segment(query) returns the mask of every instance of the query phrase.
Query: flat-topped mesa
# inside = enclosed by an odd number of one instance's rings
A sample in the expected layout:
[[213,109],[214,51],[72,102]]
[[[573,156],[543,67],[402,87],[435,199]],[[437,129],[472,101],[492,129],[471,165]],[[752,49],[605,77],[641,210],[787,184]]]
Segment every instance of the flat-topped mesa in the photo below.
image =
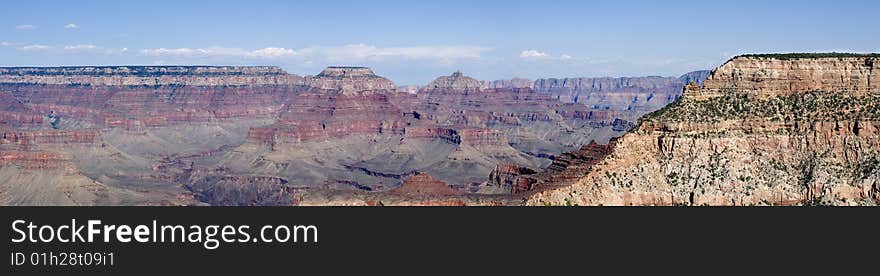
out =
[[355,67],[335,66],[331,66],[324,69],[317,77],[330,78],[369,78],[378,77],[370,68],[366,67]]
[[702,98],[718,96],[722,95],[726,92],[745,92],[760,98],[768,98],[815,91],[840,92],[856,95],[862,95],[880,91],[880,76],[875,71],[880,62],[880,54],[854,54],[820,53],[818,54],[786,54],[744,55],[736,57],[714,70],[705,82]]
[[437,78],[425,87],[422,90],[443,90],[466,91],[480,91],[484,86],[483,82],[467,76],[464,76],[461,71],[457,71],[448,76],[442,76]]
[[59,75],[68,76],[107,76],[111,75],[130,76],[143,76],[188,75],[208,76],[217,75],[229,76],[236,75],[283,75],[287,74],[284,70],[279,67],[271,66],[71,66],[69,67],[0,67],[0,75],[22,75],[55,76]]
[[175,85],[208,86],[274,85],[302,85],[302,77],[287,73],[279,67],[265,66],[80,66],[76,67],[0,67],[0,84],[72,85],[105,86],[136,86]]
[[528,88],[533,88],[535,81],[529,79],[521,78],[513,78],[513,79],[486,81],[483,82],[484,87],[491,89],[505,89]]
[[366,94],[373,93],[379,91],[396,91],[397,87],[393,82],[386,78],[375,75],[371,69],[366,67],[352,67],[332,66],[325,69],[319,74],[313,77],[307,77],[305,83],[309,86],[324,90],[340,91],[343,95]]

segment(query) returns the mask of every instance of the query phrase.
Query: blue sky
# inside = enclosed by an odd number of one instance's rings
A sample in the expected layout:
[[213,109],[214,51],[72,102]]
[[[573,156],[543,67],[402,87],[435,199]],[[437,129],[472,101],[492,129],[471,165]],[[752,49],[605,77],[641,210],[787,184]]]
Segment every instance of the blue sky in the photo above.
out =
[[803,1],[620,0],[608,1],[456,1],[343,1],[162,1],[36,1],[5,1],[0,16],[0,66],[115,65],[128,64],[277,65],[297,74],[315,74],[327,65],[365,65],[401,84],[423,84],[438,76],[460,69],[467,74],[483,79],[589,76],[634,76],[653,75],[676,76],[692,70],[710,69],[739,53],[825,51],[880,52],[880,1],[871,0]]

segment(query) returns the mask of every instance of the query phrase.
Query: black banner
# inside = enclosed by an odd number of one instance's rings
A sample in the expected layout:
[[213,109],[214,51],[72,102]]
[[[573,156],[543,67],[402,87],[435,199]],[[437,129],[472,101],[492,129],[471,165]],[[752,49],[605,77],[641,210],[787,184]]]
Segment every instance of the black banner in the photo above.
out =
[[[851,265],[839,267],[840,272],[877,259],[859,250],[876,252],[878,243],[877,208],[541,208],[509,207],[472,208],[434,207],[413,208],[379,207],[286,208],[278,207],[2,207],[3,237],[5,241],[6,271],[14,274],[44,275],[48,273],[126,274],[241,273],[248,275],[261,271],[316,272],[320,274],[398,272],[422,273],[438,271],[461,272],[487,271],[500,272],[594,271],[601,268],[623,272],[676,270],[682,266],[709,265],[716,269],[728,266],[764,263],[815,265],[840,261]],[[170,227],[179,225],[175,243],[154,234],[162,225]],[[90,220],[99,231],[92,243],[87,241]],[[181,243],[181,232],[201,236]],[[232,226],[225,229],[231,242],[222,242],[224,226]],[[80,237],[75,237],[71,228],[80,228]],[[54,242],[40,242],[52,235]],[[285,232],[298,233],[296,240]],[[112,232],[103,227],[113,225]],[[823,262],[807,261],[818,258]]]

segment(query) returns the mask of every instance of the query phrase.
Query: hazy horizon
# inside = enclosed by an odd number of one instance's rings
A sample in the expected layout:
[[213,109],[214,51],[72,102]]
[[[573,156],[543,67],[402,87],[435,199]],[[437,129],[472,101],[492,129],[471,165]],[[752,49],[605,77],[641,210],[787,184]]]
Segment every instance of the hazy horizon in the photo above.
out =
[[814,3],[807,1],[747,1],[725,2],[683,0],[668,2],[632,1],[445,1],[441,2],[373,1],[369,2],[337,1],[332,5],[316,1],[299,1],[295,3],[210,1],[171,2],[33,1],[7,3],[0,17],[0,66],[153,65],[273,65],[298,75],[316,75],[323,67],[336,65],[365,66],[401,85],[419,85],[457,70],[481,80],[525,78],[678,76],[691,71],[712,69],[735,55],[749,53],[818,52],[877,52],[880,38],[877,34],[873,14],[880,6],[876,1],[837,1],[833,3]]

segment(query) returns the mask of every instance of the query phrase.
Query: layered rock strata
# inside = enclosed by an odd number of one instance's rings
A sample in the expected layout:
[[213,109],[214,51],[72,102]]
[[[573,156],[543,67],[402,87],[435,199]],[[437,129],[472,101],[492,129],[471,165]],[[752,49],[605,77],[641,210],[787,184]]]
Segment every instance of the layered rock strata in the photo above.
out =
[[737,57],[714,70],[702,88],[695,85],[688,86],[680,101],[643,118],[638,127],[615,142],[614,152],[595,166],[575,184],[538,193],[528,199],[529,204],[563,204],[569,202],[584,205],[789,205],[794,204],[873,205],[880,202],[880,170],[878,152],[880,148],[880,98],[876,70],[878,57],[841,54],[824,55],[766,55]]

